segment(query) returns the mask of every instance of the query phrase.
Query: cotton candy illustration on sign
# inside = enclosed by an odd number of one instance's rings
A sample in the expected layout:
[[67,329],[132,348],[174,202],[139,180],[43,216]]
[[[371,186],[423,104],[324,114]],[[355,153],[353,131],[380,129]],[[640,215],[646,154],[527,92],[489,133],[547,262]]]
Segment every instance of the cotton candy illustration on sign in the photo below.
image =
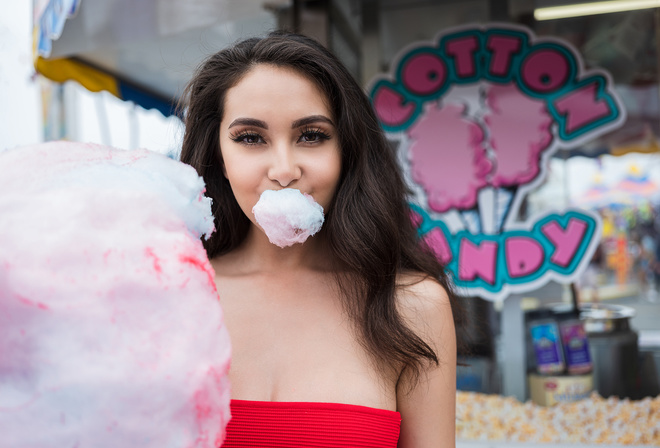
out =
[[518,186],[529,183],[540,176],[545,152],[551,147],[552,137],[550,126],[552,122],[543,102],[526,97],[513,85],[494,85],[483,83],[480,94],[484,99],[476,108],[448,100],[431,104],[411,127],[407,133],[409,140],[408,152],[413,181],[422,186],[429,209],[440,214],[453,210],[460,210],[465,227],[470,228],[469,210],[479,210],[481,221],[478,229],[488,233],[496,233],[501,227],[505,218],[510,211]]
[[[515,85],[491,85],[486,92],[486,104],[489,111],[484,118],[489,134],[489,145],[496,161],[488,183],[499,190],[496,199],[508,210],[518,187],[536,179],[541,174],[544,153],[551,145],[553,138],[550,128],[553,122],[543,101],[533,99],[521,93]],[[497,228],[506,217],[501,213]],[[516,131],[512,132],[513,127]]]
[[[486,95],[486,101],[489,111],[485,116],[484,120],[488,128],[490,145],[497,161],[490,183],[495,187],[511,187],[528,183],[540,174],[540,163],[542,152],[546,150],[552,141],[552,135],[550,131],[552,120],[548,113],[544,102],[532,99],[524,95],[512,84],[507,85],[493,85],[488,88]],[[515,123],[516,133],[510,132]]]
[[499,301],[511,293],[531,291],[552,280],[567,284],[580,277],[597,245],[600,226],[598,216],[576,209],[559,212],[548,210],[537,216],[521,219],[520,212],[525,196],[541,184],[546,176],[550,157],[559,148],[576,148],[623,125],[627,115],[609,74],[597,68],[586,69],[580,53],[568,43],[554,38],[535,36],[531,30],[517,25],[486,24],[445,30],[430,41],[412,43],[394,57],[389,72],[377,75],[369,85],[369,94],[380,123],[398,153],[411,193],[410,204],[419,234],[452,273],[456,286],[466,294]]
[[427,197],[428,206],[434,211],[442,213],[454,208],[461,209],[470,209],[476,205],[478,190],[487,185],[486,175],[492,170],[492,165],[486,155],[483,130],[480,126],[465,115],[465,105],[451,104],[444,105],[431,103],[421,118],[407,131],[410,140],[409,153],[413,180],[423,187]]
[[220,445],[229,416],[229,385],[227,379],[231,348],[214,284],[214,274],[199,238],[213,232],[213,220],[202,180],[191,167],[146,150],[124,151],[99,146],[59,142],[0,151],[0,353],[0,446],[24,448],[77,447],[114,447],[211,448]]

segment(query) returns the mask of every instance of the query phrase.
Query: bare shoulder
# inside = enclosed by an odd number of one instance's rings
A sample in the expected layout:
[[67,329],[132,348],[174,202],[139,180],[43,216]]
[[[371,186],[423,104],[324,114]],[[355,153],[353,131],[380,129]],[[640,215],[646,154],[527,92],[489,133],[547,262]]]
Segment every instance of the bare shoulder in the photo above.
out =
[[413,331],[421,333],[420,337],[431,336],[429,332],[434,333],[438,330],[437,326],[453,322],[450,299],[446,290],[437,280],[421,274],[409,273],[400,275],[397,281],[398,288],[397,301],[398,308],[403,318]]
[[449,304],[448,295],[444,287],[436,279],[432,278],[427,275],[413,272],[414,273],[403,273],[398,275],[397,280],[397,287],[399,288],[400,298],[404,303],[409,302],[408,304],[412,305],[425,303],[430,305],[438,301]]
[[402,372],[397,388],[397,408],[402,418],[400,437],[398,446],[402,448],[418,448],[436,446],[455,446],[456,343],[456,338],[450,300],[447,291],[438,281],[426,275],[401,275],[399,281],[397,301],[400,314],[412,330],[428,344],[437,355],[438,363],[430,363],[425,365],[418,380],[406,369]]

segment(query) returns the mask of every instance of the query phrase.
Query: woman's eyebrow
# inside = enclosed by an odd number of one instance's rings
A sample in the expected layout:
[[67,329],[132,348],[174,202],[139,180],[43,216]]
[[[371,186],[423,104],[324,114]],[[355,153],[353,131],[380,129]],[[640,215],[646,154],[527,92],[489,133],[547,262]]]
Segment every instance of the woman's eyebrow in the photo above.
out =
[[257,127],[265,129],[269,129],[267,123],[261,120],[249,118],[238,118],[231,122],[227,129],[240,125],[245,126],[250,126]]
[[293,122],[291,128],[293,129],[314,123],[319,122],[323,122],[334,126],[334,123],[328,118],[322,115],[314,115],[302,118]]

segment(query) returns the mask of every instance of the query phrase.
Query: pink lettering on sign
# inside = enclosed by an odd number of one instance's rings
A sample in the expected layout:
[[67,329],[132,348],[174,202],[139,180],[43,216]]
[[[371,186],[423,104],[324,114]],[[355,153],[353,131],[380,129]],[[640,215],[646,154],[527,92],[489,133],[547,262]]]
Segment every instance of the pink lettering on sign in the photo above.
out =
[[476,75],[476,67],[474,54],[479,47],[478,40],[474,37],[465,37],[453,40],[447,43],[446,48],[446,53],[454,58],[455,62],[456,73],[459,78],[468,78]]
[[597,98],[597,82],[593,82],[567,94],[555,102],[556,107],[558,112],[566,117],[566,132],[569,134],[587,125],[610,115],[611,111],[609,106],[605,100]]
[[402,82],[406,89],[415,94],[420,95],[428,95],[437,91],[442,87],[446,80],[447,74],[447,69],[444,61],[434,54],[426,53],[419,53],[406,62],[402,71]]
[[375,94],[373,98],[373,105],[378,117],[385,125],[396,126],[405,122],[411,117],[415,110],[415,106],[412,102],[404,103],[402,95],[388,87],[383,85]]
[[460,241],[458,272],[460,281],[473,281],[478,277],[484,280],[491,285],[495,284],[496,274],[496,258],[498,246],[496,242],[490,241],[483,241],[478,246],[466,239]]
[[522,44],[522,39],[517,37],[499,36],[492,36],[488,39],[487,46],[488,50],[492,53],[489,69],[489,73],[495,76],[506,76],[509,72],[512,58],[514,54],[520,51]]
[[444,234],[439,228],[434,228],[423,237],[429,247],[440,261],[442,264],[448,264],[453,258],[450,247]]
[[550,93],[562,87],[569,81],[570,69],[570,64],[566,55],[556,49],[550,48],[539,48],[531,51],[524,60],[521,66],[521,80],[528,88],[538,93]]
[[541,227],[541,232],[552,242],[555,247],[555,251],[551,257],[551,261],[555,264],[562,267],[566,267],[572,262],[578,248],[587,230],[587,224],[580,220],[573,218],[568,220],[568,223],[565,230],[555,221],[548,223]]
[[415,228],[419,228],[423,222],[423,217],[418,213],[412,210],[411,210],[409,214],[412,223]]
[[505,255],[508,271],[512,278],[523,277],[531,274],[535,272],[542,266],[544,259],[544,252],[542,246],[532,238],[523,236],[517,236],[506,239],[505,246]]

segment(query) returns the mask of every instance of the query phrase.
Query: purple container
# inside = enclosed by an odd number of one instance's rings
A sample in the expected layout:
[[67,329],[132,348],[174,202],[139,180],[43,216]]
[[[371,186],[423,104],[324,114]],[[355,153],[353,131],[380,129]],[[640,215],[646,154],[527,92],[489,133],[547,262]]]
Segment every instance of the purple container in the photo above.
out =
[[536,367],[539,374],[547,375],[558,374],[562,373],[565,369],[562,346],[559,329],[557,323],[554,319],[541,319],[532,321],[529,326],[536,362]]
[[589,344],[584,324],[579,318],[573,316],[566,319],[560,319],[559,324],[562,344],[564,349],[565,359],[568,374],[575,375],[585,374],[592,371],[592,364],[589,349]]

